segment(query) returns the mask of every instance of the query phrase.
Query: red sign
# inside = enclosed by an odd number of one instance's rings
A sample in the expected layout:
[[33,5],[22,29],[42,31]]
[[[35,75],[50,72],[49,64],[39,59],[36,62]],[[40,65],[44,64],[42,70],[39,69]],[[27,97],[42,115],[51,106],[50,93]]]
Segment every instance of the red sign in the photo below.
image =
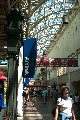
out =
[[50,58],[42,57],[38,57],[40,58],[36,58],[36,67],[42,67],[46,66],[47,67],[78,67],[78,58]]
[[45,80],[43,81],[41,81],[41,85],[47,85],[47,81]]

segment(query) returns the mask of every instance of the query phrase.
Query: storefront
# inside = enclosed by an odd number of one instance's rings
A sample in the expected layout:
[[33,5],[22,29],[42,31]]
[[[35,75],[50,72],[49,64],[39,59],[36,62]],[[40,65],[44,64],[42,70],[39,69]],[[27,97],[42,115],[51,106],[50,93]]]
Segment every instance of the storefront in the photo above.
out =
[[80,69],[78,70],[77,70],[73,72],[70,73],[71,84],[72,92],[74,95],[76,91],[80,96]]
[[62,67],[58,69],[57,72],[57,78],[58,90],[60,90],[62,86],[63,86],[67,85],[65,84],[69,82],[68,75],[67,67]]
[[2,107],[3,108],[7,107],[6,106],[6,95],[7,83],[7,79],[4,75],[3,71],[0,71],[0,104]]
[[68,78],[68,74],[64,74],[66,75],[59,76],[58,79],[58,89],[60,90],[62,86],[66,86],[66,82],[67,84],[69,82]]

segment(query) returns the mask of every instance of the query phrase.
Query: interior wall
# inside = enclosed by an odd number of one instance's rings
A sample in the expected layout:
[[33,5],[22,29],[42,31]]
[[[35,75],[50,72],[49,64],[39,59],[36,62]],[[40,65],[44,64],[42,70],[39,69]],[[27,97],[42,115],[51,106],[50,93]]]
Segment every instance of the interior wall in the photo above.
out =
[[80,48],[80,10],[77,14],[76,12],[75,18],[71,21],[73,22],[69,23],[66,29],[66,30],[63,31],[63,33],[56,44],[55,45],[48,55],[48,57],[59,58],[65,58],[72,54],[73,53],[79,48]]
[[72,92],[71,90],[72,94],[73,95],[75,95],[73,94],[78,93],[79,96],[80,94],[80,81],[75,81],[71,83]]

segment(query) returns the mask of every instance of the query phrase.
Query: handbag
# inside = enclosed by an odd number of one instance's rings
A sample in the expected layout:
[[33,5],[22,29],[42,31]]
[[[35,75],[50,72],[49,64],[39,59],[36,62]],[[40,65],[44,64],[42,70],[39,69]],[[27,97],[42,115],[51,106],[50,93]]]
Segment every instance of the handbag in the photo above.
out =
[[53,117],[54,117],[56,112],[56,108],[52,109],[52,113],[51,111]]
[[[54,117],[56,112],[56,108],[53,108],[52,111],[53,118]],[[58,116],[60,116],[60,110],[59,108],[59,112]],[[62,102],[62,97],[61,100]]]
[[[53,110],[52,108],[52,116],[55,117],[56,109],[55,107]],[[60,118],[60,109],[58,113],[58,118]]]

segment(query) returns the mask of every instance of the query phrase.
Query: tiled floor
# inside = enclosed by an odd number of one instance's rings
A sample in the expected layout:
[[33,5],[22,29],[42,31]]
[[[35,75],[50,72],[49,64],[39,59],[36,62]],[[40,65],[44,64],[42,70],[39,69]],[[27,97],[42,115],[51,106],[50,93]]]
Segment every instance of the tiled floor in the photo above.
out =
[[28,102],[27,106],[24,106],[24,120],[53,120],[52,114],[51,113],[53,106],[52,100],[51,99],[47,99],[49,100],[45,103],[47,104],[44,104],[41,98],[42,97],[38,97],[36,101],[36,103],[34,107],[32,106],[32,102],[30,102],[32,101]]
[[[34,107],[32,105],[31,99],[30,102],[27,103],[27,105],[24,105],[24,118],[21,118],[21,117],[16,120],[53,120],[53,116],[52,116],[51,112],[55,105],[53,102],[52,98],[49,98],[46,103],[47,104],[44,104],[42,98],[38,96]],[[80,115],[79,113],[76,117],[76,120],[80,120]]]

